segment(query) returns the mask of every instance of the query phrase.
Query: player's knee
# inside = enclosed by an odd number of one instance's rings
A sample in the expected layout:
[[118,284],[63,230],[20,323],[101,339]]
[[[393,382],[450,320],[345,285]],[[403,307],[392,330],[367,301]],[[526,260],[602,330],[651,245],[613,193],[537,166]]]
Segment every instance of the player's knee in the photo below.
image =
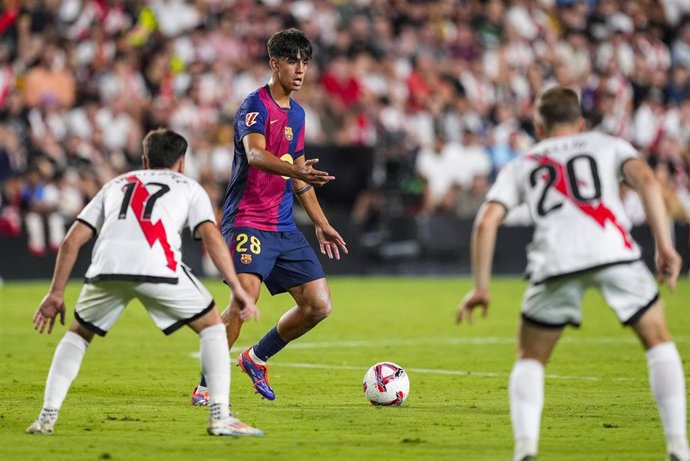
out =
[[331,301],[329,297],[324,297],[314,300],[309,310],[309,314],[313,321],[317,323],[323,320],[331,314],[332,310],[332,305]]
[[649,349],[657,345],[670,341],[671,337],[667,326],[661,303],[658,300],[653,306],[644,313],[641,317],[631,324],[637,334],[645,349]]

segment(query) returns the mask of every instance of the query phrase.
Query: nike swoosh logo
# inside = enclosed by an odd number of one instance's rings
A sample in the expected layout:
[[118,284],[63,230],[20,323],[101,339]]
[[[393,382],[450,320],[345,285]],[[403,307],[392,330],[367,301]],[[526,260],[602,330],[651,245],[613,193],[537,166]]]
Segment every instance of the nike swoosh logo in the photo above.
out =
[[272,120],[268,123],[273,124],[277,122],[279,121],[277,120]]

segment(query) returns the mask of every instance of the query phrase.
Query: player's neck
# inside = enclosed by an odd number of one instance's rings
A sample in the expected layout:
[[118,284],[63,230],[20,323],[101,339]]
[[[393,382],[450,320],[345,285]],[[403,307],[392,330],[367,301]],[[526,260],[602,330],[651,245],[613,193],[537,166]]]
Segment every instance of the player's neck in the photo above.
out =
[[292,91],[288,90],[281,85],[280,81],[276,78],[272,78],[268,84],[269,91],[274,101],[280,106],[284,108],[290,108],[290,98]]
[[571,123],[570,122],[557,124],[550,130],[544,133],[544,128],[542,124],[541,127],[538,127],[538,133],[541,129],[542,132],[540,137],[544,139],[551,138],[569,136],[580,134],[585,128],[584,120],[580,118],[578,121]]
[[577,135],[582,131],[577,127],[564,126],[555,128],[547,133],[545,137],[546,139],[560,137]]

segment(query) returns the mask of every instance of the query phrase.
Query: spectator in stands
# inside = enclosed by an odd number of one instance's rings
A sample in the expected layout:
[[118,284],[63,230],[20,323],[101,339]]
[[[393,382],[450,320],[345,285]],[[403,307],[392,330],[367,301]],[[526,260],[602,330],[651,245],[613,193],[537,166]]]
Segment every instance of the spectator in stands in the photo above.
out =
[[[27,172],[26,181],[21,194],[21,206],[25,210],[24,217],[30,254],[41,256],[46,252],[46,237],[45,226],[47,223],[49,230],[49,241],[51,250],[57,250],[65,234],[65,227],[61,216],[58,212],[59,200],[59,194],[56,187],[53,183],[46,183],[44,177],[49,174],[51,168],[48,162],[44,161],[39,164],[32,165]],[[48,171],[42,172],[41,166]]]
[[25,78],[23,92],[26,104],[30,107],[38,107],[43,101],[50,100],[55,102],[61,108],[69,108],[75,103],[76,91],[75,81],[72,70],[68,66],[68,57],[64,49],[54,44],[48,44],[39,64],[28,71]]
[[461,183],[464,179],[462,170],[465,166],[462,157],[462,148],[459,144],[446,141],[445,136],[439,133],[436,136],[436,142],[432,147],[422,148],[418,154],[416,162],[416,170],[418,174],[424,181],[422,212],[427,213],[454,213],[458,203],[461,189]]
[[[690,155],[690,29],[685,1],[660,0],[665,8],[647,7],[619,0],[538,2],[530,0],[491,0],[483,3],[446,0],[347,3],[313,0],[294,2],[197,2],[190,0],[121,1],[67,0],[60,2],[7,0],[0,15],[0,182],[15,171],[27,176],[27,166],[47,156],[61,178],[86,175],[79,185],[86,200],[99,185],[125,170],[138,166],[140,134],[151,128],[174,125],[192,135],[188,163],[202,176],[210,163],[214,169],[208,187],[222,187],[226,179],[228,136],[214,136],[235,113],[241,97],[267,81],[264,43],[275,29],[295,25],[307,31],[317,50],[312,74],[297,99],[307,109],[308,143],[364,145],[376,148],[376,177],[369,178],[376,190],[386,184],[386,200],[377,195],[375,208],[408,214],[410,209],[386,203],[394,194],[406,195],[406,178],[415,172],[414,152],[436,145],[436,132],[457,147],[466,128],[494,134],[485,141],[495,172],[509,158],[518,155],[532,142],[530,120],[534,96],[550,85],[567,82],[579,89],[593,128],[636,142],[644,154],[654,154],[663,135],[670,134],[679,140],[680,157]],[[688,164],[676,162],[678,178],[688,175]]]
[[23,185],[22,178],[16,173],[2,179],[2,187],[0,190],[0,237],[18,237],[21,233],[22,229],[21,218],[21,201]]

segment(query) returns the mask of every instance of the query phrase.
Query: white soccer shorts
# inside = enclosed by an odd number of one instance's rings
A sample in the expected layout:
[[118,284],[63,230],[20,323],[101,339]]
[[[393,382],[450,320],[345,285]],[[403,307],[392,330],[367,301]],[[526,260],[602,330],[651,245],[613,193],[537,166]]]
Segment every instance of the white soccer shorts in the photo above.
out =
[[214,308],[214,302],[210,293],[191,272],[183,270],[177,284],[147,283],[113,280],[84,284],[75,308],[75,317],[84,327],[101,336],[105,336],[122,314],[128,303],[134,298],[138,298],[158,328],[166,334],[170,334],[188,323],[202,316]]
[[552,280],[544,283],[529,286],[523,297],[522,312],[523,319],[535,324],[546,327],[562,327],[568,324],[579,326],[582,318],[581,304],[584,293],[590,287],[597,288],[623,324],[628,325],[635,322],[658,298],[658,286],[652,274],[642,260],[633,262],[614,265]]

